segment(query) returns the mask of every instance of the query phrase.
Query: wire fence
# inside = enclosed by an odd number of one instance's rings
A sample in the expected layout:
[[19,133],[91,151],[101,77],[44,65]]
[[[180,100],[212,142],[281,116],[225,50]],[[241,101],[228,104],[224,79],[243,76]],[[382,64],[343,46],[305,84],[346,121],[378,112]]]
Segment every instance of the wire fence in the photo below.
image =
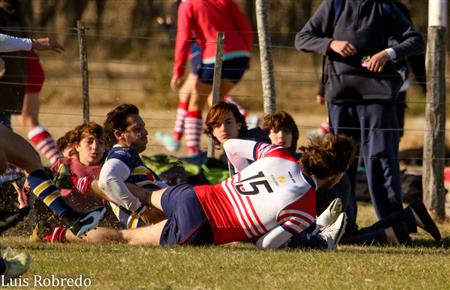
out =
[[[145,84],[151,82],[166,82],[168,88],[171,75],[171,68],[161,69],[157,77],[152,73],[154,64],[138,60],[107,58],[97,58],[89,57],[89,67],[104,66],[115,66],[116,70],[109,68],[97,68],[90,72],[90,91],[94,94],[98,91],[111,91],[115,94],[121,94],[141,92],[145,91]],[[293,45],[291,46],[272,44],[275,56],[274,73],[277,87],[296,87],[309,86],[313,92],[319,86],[321,71],[320,62],[311,61],[312,56],[297,52]],[[95,33],[88,27],[86,31],[89,47],[112,44],[108,41],[144,41],[154,49],[162,46],[173,51],[175,39],[165,34],[163,29],[154,33],[159,35],[152,36],[134,35],[129,34],[127,30],[111,32],[104,30]],[[60,56],[68,69],[63,71],[56,71],[49,69],[45,85],[46,91],[57,90],[69,90],[81,92],[82,87],[79,69],[79,58],[76,51]],[[250,89],[246,93],[240,92],[239,87],[253,88],[261,84],[260,71],[258,64],[258,58],[254,55],[252,61],[256,63],[249,69],[232,96],[238,100],[262,100],[262,92]],[[0,27],[5,32],[25,32],[37,36],[49,35],[57,37],[63,35],[68,37],[67,42],[77,43],[77,33],[75,28],[50,30],[45,27],[33,27],[33,29],[13,28]],[[156,117],[152,114],[143,116],[144,120],[150,124],[158,123],[157,127],[153,126],[153,130],[170,130],[175,120],[175,106],[171,114],[167,114],[163,117]],[[314,95],[304,94],[298,92],[279,97],[288,102],[315,102]],[[40,115],[49,117],[53,116],[61,118],[70,117],[81,120],[83,114],[81,108],[79,113],[72,111],[65,113],[62,109],[58,112],[50,111],[41,111]],[[422,97],[408,98],[407,103],[421,106],[432,105]],[[302,133],[317,128],[320,124],[306,124],[303,120],[297,124]],[[0,85],[38,85],[28,82],[4,81],[0,77]],[[412,132],[419,133],[426,133],[426,128],[415,127],[402,129],[407,134]],[[283,56],[294,55],[299,63],[292,63],[287,68]],[[68,125],[46,123],[45,126],[49,128],[70,129]],[[1,55],[5,59],[23,59],[27,56],[7,55]],[[411,85],[418,86],[425,84],[410,77],[409,80]],[[29,77],[26,73],[9,76],[17,79]],[[105,115],[90,114],[94,120],[101,120]],[[254,39],[254,54],[258,51],[257,43]],[[309,60],[309,65],[302,65],[305,59]],[[450,76],[446,76],[446,83],[450,83]],[[392,128],[383,128],[382,130],[399,130]],[[256,35],[256,30],[246,32]],[[277,61],[282,61],[283,65],[277,66]],[[431,55],[436,53],[428,50],[427,54]],[[43,58],[47,61],[51,56],[47,55]],[[69,76],[70,82],[62,82]],[[272,35],[284,33],[275,31]],[[450,101],[443,104],[437,104],[448,106]],[[160,146],[157,144],[152,142],[152,146]],[[400,105],[404,103],[401,101],[396,101]],[[418,158],[408,158],[414,161]],[[295,33],[291,33],[293,40]],[[185,69],[191,67],[187,65]],[[450,129],[446,129],[444,133]]]

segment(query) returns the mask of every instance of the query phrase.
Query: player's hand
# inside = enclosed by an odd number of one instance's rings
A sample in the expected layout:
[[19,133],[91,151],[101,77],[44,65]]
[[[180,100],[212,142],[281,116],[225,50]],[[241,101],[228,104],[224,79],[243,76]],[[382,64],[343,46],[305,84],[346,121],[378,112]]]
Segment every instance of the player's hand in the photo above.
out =
[[355,46],[351,43],[347,41],[333,40],[332,40],[330,44],[330,49],[343,57],[347,57],[355,55],[357,52],[357,50]]
[[325,105],[325,101],[324,97],[320,95],[316,95],[316,103],[322,106]]
[[171,81],[170,85],[173,90],[177,90],[180,87],[181,83],[181,78],[179,77],[173,76],[171,80]]
[[56,173],[55,174],[53,181],[55,185],[59,188],[64,189],[73,189],[74,185],[72,181],[72,173],[70,170],[69,166],[65,164],[60,164]]
[[45,38],[32,39],[32,48],[36,50],[51,50],[60,53],[64,51],[64,49],[55,39],[48,37],[43,37]]
[[369,71],[374,72],[382,72],[386,63],[391,59],[388,53],[384,50],[372,56],[368,61],[366,67]]

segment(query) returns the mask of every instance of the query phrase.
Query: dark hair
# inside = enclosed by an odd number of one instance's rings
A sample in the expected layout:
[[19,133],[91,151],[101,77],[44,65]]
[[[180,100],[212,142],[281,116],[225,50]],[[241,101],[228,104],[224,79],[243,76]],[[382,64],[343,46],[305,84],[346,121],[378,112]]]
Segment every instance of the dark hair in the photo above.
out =
[[135,105],[129,104],[123,104],[118,106],[108,113],[106,119],[104,123],[104,133],[105,143],[108,148],[112,148],[111,147],[118,142],[117,141],[114,134],[115,130],[125,131],[128,125],[127,120],[129,115],[139,114],[139,109]]
[[240,112],[237,106],[233,104],[222,101],[220,101],[209,109],[205,122],[206,128],[204,129],[204,133],[213,139],[216,145],[219,145],[220,143],[216,137],[214,137],[213,132],[214,128],[220,123],[222,122],[225,116],[229,112],[231,112],[235,118],[237,123],[241,123],[242,125],[239,131],[239,135],[243,134],[247,131],[247,127],[246,123],[245,118]]
[[309,139],[309,145],[305,147],[300,147],[301,156],[300,159],[300,163],[302,166],[302,171],[307,175],[313,175],[319,178],[326,178],[346,171],[355,157],[356,149],[356,144],[354,140],[348,136],[340,135],[327,134],[322,137],[314,137]]
[[295,152],[297,148],[297,144],[299,137],[299,131],[297,126],[294,120],[291,115],[284,111],[278,111],[265,116],[262,123],[261,128],[264,131],[269,135],[272,129],[275,132],[284,131],[288,131],[292,133],[292,143],[290,147]]

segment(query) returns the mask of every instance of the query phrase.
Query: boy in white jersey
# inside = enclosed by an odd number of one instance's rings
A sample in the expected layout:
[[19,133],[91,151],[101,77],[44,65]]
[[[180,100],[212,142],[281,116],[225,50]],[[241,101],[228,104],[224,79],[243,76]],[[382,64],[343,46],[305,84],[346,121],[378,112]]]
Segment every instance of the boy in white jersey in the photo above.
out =
[[231,139],[225,142],[224,149],[230,160],[238,170],[246,159],[257,160],[237,174],[216,185],[197,186],[179,185],[157,190],[147,196],[146,202],[163,211],[168,218],[159,223],[141,228],[118,231],[119,230],[101,228],[88,233],[87,239],[96,234],[96,241],[118,241],[131,244],[203,245],[208,244],[218,245],[236,241],[257,241],[258,248],[278,248],[284,246],[291,236],[301,232],[315,221],[315,192],[318,187],[326,188],[334,185],[343,175],[354,156],[355,144],[349,137],[328,135],[323,138],[310,139],[310,146],[301,148],[302,156],[299,163],[286,148],[252,141]]

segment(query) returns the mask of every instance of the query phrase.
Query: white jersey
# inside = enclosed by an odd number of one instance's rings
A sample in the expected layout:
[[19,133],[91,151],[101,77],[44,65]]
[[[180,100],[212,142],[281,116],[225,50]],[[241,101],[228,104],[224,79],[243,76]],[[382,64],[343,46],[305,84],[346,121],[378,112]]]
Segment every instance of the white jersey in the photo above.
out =
[[[220,244],[233,241],[259,238],[278,227],[291,235],[299,233],[315,221],[315,184],[303,176],[296,158],[292,156],[289,150],[283,147],[245,140],[229,140],[224,143],[224,148],[231,163],[239,170],[244,166],[247,166],[240,172],[219,184],[215,186],[201,186],[194,188],[212,228],[216,244]],[[249,165],[245,164],[247,159],[257,160]]]

